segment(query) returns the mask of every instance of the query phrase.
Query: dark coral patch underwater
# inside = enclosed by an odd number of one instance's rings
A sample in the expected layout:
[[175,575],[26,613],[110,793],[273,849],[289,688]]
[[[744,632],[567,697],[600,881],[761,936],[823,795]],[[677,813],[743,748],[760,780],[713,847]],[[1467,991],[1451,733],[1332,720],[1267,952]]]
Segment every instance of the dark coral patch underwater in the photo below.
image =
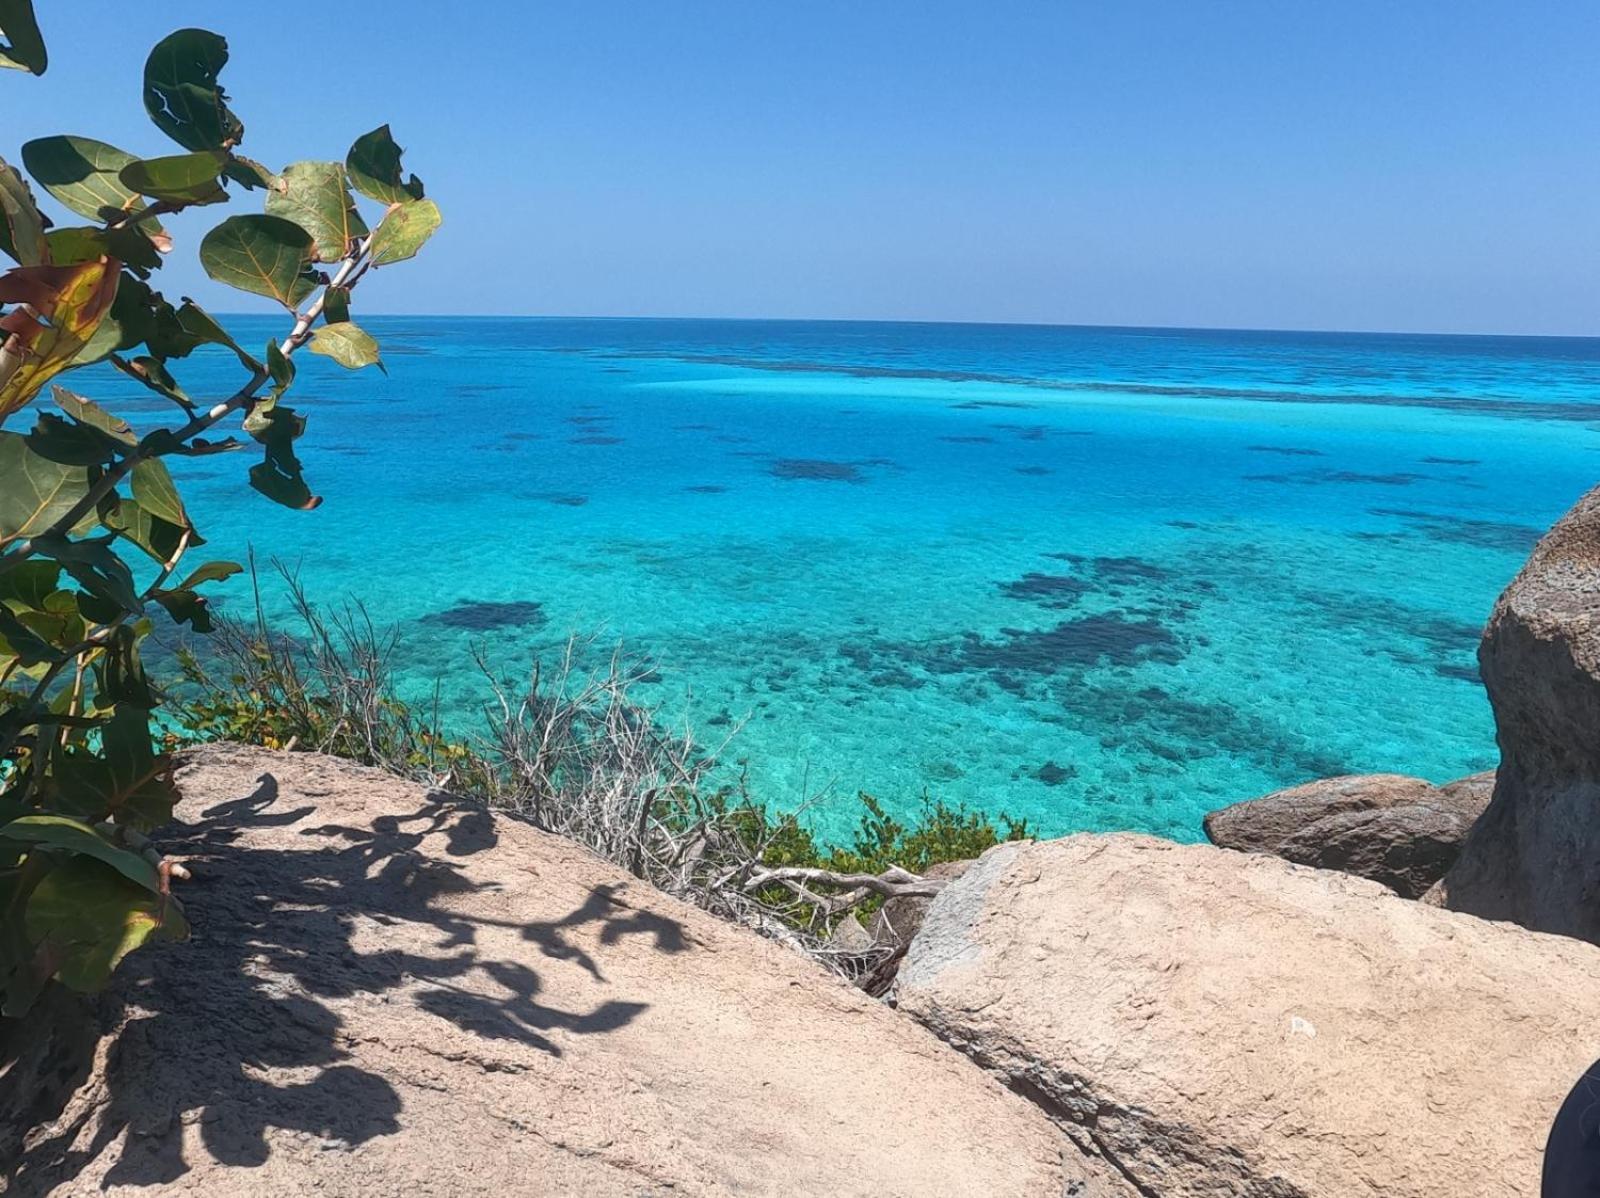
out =
[[546,618],[540,603],[529,601],[505,601],[461,600],[450,607],[422,617],[421,622],[471,631],[488,631],[511,627],[535,626],[543,624]]
[[[1407,524],[1409,531],[1437,541],[1524,554],[1531,550],[1543,534],[1542,530],[1534,526],[1409,509],[1387,508],[1370,508],[1369,515],[1399,519]],[[1393,534],[1369,534],[1371,538],[1386,537]]]
[[770,463],[769,472],[776,478],[794,481],[827,481],[857,483],[866,481],[861,471],[855,464],[815,459],[802,459],[782,458]]

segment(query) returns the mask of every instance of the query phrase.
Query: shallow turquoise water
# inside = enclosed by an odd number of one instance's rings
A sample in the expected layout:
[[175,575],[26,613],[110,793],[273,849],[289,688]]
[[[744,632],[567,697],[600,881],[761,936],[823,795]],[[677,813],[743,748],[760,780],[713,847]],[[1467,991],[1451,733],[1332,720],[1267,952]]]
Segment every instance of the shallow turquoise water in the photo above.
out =
[[[240,457],[186,462],[190,502],[217,555],[296,553],[309,591],[326,604],[351,595],[403,629],[403,683],[422,696],[440,679],[447,717],[467,729],[485,695],[466,648],[481,640],[508,669],[574,631],[599,632],[655,659],[654,697],[712,734],[745,717],[733,748],[758,796],[782,806],[827,786],[909,808],[923,792],[1028,819],[1042,832],[1134,828],[1192,840],[1207,809],[1283,785],[1342,771],[1398,770],[1443,780],[1494,764],[1493,727],[1472,663],[1480,623],[1538,533],[1594,481],[1600,446],[1600,341],[872,324],[387,318],[368,322],[385,346],[390,378],[304,361],[297,404],[311,417],[302,455],[325,506],[310,515],[284,512],[247,490]],[[77,376],[80,390],[160,408],[117,379]],[[192,391],[232,376],[213,358],[185,372]],[[832,831],[855,819],[852,803],[835,802],[818,817]]]

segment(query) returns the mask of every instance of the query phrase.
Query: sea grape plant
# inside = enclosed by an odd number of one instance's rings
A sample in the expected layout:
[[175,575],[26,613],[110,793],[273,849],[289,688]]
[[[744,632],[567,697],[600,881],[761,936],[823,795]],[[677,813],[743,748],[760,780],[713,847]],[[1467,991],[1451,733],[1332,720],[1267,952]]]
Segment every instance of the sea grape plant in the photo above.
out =
[[[212,624],[203,588],[240,571],[232,562],[179,565],[204,542],[166,464],[170,459],[258,450],[248,482],[267,498],[297,510],[318,506],[294,448],[307,419],[284,402],[302,346],[353,369],[380,363],[377,343],[351,319],[351,293],[368,271],[412,257],[441,222],[417,177],[402,175],[400,151],[385,125],[356,139],[344,162],[301,161],[276,172],[239,153],[245,131],[218,79],[229,53],[221,35],[183,28],[159,42],[144,65],[143,102],[152,122],[183,151],[144,157],[87,137],[60,134],[25,143],[18,166],[0,160],[0,251],[17,263],[0,275],[0,1012],[19,1015],[52,978],[80,991],[102,987],[124,955],[153,937],[184,937],[187,919],[170,881],[184,872],[159,855],[145,837],[172,814],[174,765],[154,717],[163,695],[141,665],[141,645],[160,618],[206,633]],[[151,283],[175,242],[164,221],[253,192],[264,195],[264,211],[227,216],[199,240],[199,261],[211,278],[282,304],[287,332],[256,353],[189,298],[172,304]],[[160,427],[136,427],[58,380],[91,366],[120,371],[171,403],[174,415]],[[48,61],[29,0],[0,0],[0,65],[42,73]],[[205,346],[236,357],[243,382],[227,397],[191,395],[177,376],[184,358]],[[71,216],[55,221],[40,207],[27,177]],[[364,216],[351,190],[379,206]],[[39,409],[26,432],[19,419],[30,405]]]

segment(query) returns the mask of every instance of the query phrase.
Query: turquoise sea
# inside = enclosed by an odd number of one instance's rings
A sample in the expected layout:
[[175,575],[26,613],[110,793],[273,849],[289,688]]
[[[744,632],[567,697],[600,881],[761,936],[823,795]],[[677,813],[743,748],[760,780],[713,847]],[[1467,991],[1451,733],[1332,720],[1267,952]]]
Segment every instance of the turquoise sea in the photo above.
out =
[[[1494,764],[1493,725],[1474,667],[1475,640],[1493,601],[1540,533],[1600,475],[1600,340],[812,322],[399,318],[366,321],[384,345],[389,377],[305,357],[295,402],[311,419],[301,454],[325,505],[311,514],[285,512],[247,489],[244,455],[185,461],[178,471],[213,556],[287,555],[323,605],[354,597],[402,632],[401,683],[419,699],[439,685],[447,721],[467,732],[487,694],[467,650],[480,642],[509,675],[575,630],[649,654],[657,670],[644,695],[713,737],[743,721],[728,755],[758,797],[783,807],[826,788],[841,796],[817,815],[827,832],[854,821],[857,789],[907,810],[925,793],[1028,819],[1041,832],[1133,828],[1193,840],[1207,809],[1321,775],[1390,769],[1444,780]],[[76,388],[157,414],[164,402],[99,372],[74,378]],[[200,357],[181,372],[192,393],[231,390],[228,361]],[[281,323],[243,317],[236,324],[261,341]],[[224,587],[225,606],[248,607],[246,585]]]

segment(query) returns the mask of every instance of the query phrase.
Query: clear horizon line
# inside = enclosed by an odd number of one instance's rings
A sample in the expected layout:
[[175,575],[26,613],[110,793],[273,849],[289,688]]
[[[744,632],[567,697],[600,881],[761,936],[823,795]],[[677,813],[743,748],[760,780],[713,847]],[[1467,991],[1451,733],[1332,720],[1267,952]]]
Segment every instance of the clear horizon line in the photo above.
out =
[[[1511,333],[1394,329],[1255,327],[1226,325],[1181,325],[989,320],[946,320],[895,318],[726,316],[722,315],[653,315],[514,313],[386,312],[372,310],[361,315],[389,319],[423,319],[636,322],[694,322],[799,324],[905,325],[939,327],[983,327],[1191,333],[1244,333],[1318,336],[1329,335],[1388,337],[1417,337],[1593,341],[1600,340],[1600,333]],[[245,312],[218,310],[217,315],[229,317],[269,317],[275,314],[267,311]]]

